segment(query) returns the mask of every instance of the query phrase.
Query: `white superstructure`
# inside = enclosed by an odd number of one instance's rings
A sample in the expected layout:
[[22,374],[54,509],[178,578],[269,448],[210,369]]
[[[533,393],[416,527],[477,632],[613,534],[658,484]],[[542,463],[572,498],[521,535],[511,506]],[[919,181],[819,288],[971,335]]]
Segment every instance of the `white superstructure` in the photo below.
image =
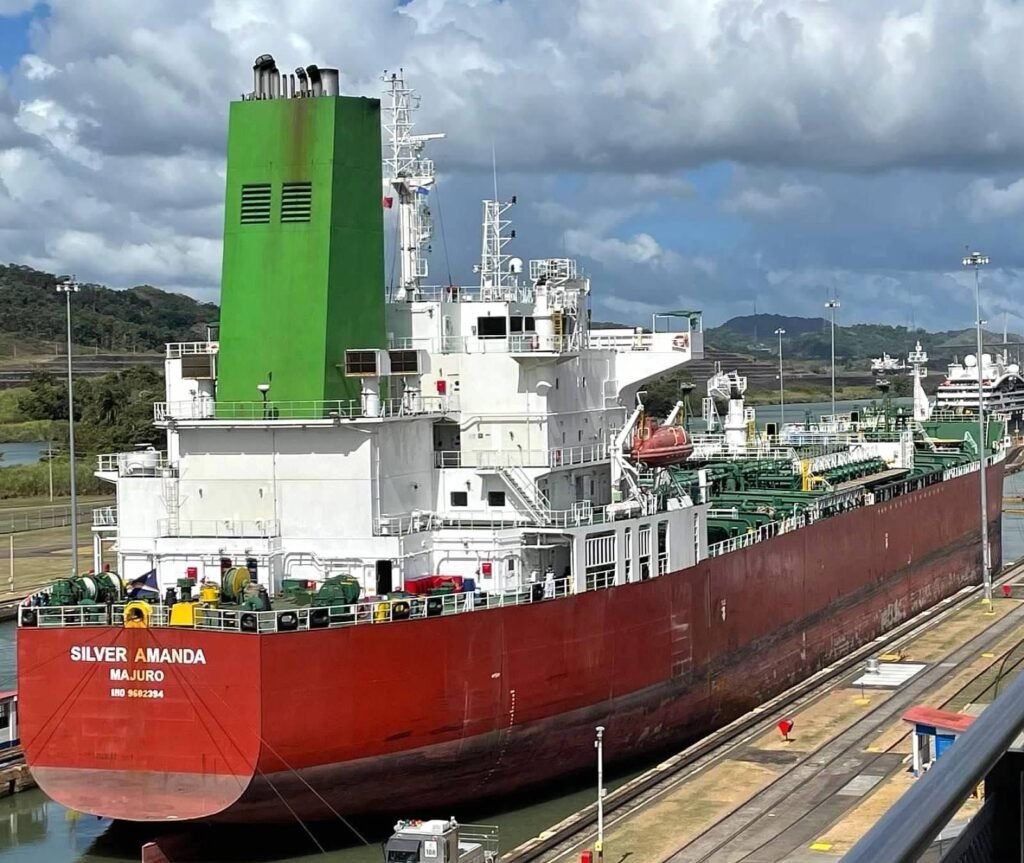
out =
[[613,486],[612,449],[644,383],[703,354],[700,312],[656,314],[649,331],[590,330],[590,280],[569,257],[523,261],[507,253],[513,199],[485,201],[479,285],[424,285],[431,213],[425,202],[434,178],[433,163],[423,155],[429,136],[411,134],[414,100],[400,75],[388,76],[391,104],[384,183],[397,199],[400,275],[393,302],[387,303],[387,350],[347,351],[344,372],[362,381],[362,397],[354,402],[228,403],[216,401],[217,342],[168,345],[166,361],[167,400],[154,406],[156,425],[168,432],[166,453],[149,449],[100,457],[99,475],[117,485],[117,509],[103,510],[95,525],[97,559],[104,540],[115,542],[119,569],[128,580],[155,568],[163,588],[194,567],[199,577],[218,578],[223,557],[255,567],[259,581],[275,592],[284,578],[322,579],[343,572],[357,577],[368,595],[389,593],[411,577],[438,573],[475,579],[480,590],[500,590],[558,579],[557,591],[571,591],[682,569],[705,554],[704,506],[659,503],[635,484],[625,485],[628,507]]
[[936,407],[941,409],[964,410],[978,410],[979,376],[986,411],[1019,417],[1024,411],[1024,382],[1018,365],[1010,361],[1006,350],[996,354],[983,353],[980,367],[975,354],[966,355],[962,363],[955,360],[948,367],[947,377],[936,391]]

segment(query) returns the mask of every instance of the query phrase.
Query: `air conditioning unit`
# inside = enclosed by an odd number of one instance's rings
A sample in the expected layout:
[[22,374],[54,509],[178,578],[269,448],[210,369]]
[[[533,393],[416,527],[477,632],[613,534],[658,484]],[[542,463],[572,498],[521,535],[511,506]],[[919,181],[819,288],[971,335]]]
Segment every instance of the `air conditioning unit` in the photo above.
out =
[[379,378],[391,374],[389,352],[385,350],[373,349],[351,349],[345,351],[344,368],[345,377],[356,378]]

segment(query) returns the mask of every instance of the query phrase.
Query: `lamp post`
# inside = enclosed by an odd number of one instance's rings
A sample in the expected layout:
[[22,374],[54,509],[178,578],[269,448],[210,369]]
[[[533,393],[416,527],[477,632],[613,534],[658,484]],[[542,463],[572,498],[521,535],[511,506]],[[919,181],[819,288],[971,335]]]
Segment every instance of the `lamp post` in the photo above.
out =
[[263,418],[265,421],[268,417],[267,408],[267,398],[270,388],[270,383],[260,383],[256,386],[262,397],[263,405]]
[[598,863],[603,863],[603,838],[604,834],[603,801],[604,794],[603,779],[603,734],[605,730],[603,726],[596,726],[596,733],[595,746],[597,753],[597,835],[596,850]]
[[780,388],[780,434],[784,425],[784,409],[785,405],[784,400],[783,365],[783,359],[782,336],[787,332],[782,328],[778,328],[774,332],[778,337],[779,374]]
[[980,306],[980,268],[989,263],[989,258],[975,250],[966,255],[962,260],[963,267],[973,267],[975,274],[976,327],[977,352],[976,361],[978,388],[978,417],[980,476],[982,555],[982,571],[984,595],[983,601],[991,611],[992,589],[988,525],[986,461],[987,439],[986,433],[982,362],[983,340]]
[[71,513],[71,577],[76,577],[78,573],[78,522],[76,484],[76,470],[74,428],[74,413],[72,351],[71,294],[80,291],[80,286],[73,275],[60,277],[57,282],[56,289],[58,293],[63,293],[66,299],[67,347],[67,387],[69,418],[69,454]]
[[825,304],[826,309],[830,310],[831,326],[831,410],[833,421],[835,423],[836,410],[835,401],[836,401],[835,378],[835,320],[836,310],[841,306],[838,298],[834,298]]

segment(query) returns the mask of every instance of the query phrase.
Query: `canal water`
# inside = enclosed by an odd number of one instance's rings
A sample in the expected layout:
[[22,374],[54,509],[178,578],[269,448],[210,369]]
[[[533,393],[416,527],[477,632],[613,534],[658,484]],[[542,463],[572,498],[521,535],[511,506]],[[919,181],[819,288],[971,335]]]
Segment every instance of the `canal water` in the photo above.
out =
[[[141,844],[155,836],[151,827],[132,827],[70,812],[49,800],[37,789],[0,800],[0,862],[54,863],[138,863]],[[370,843],[364,845],[343,824],[311,825],[312,834],[328,853],[323,854],[299,826],[234,828],[192,827],[186,835],[191,852],[181,858],[200,863],[242,863],[249,860],[270,863],[313,863],[324,859],[333,863],[379,863],[382,859],[380,843],[390,832],[388,823],[358,821],[354,825]],[[508,850],[594,800],[594,788],[586,778],[497,807],[482,807],[477,811],[452,813],[462,820],[499,825],[502,848]],[[14,646],[16,629],[13,624],[0,624],[0,690],[14,686],[15,664]],[[1024,558],[1024,516],[1003,515],[1003,561]],[[1006,494],[1024,494],[1024,472],[1006,479]],[[610,777],[606,785],[613,788],[640,771],[640,766],[634,771]],[[130,746],[131,729],[125,729],[125,743]],[[422,813],[410,812],[408,817],[416,817]]]
[[0,467],[34,464],[40,461],[47,450],[48,444],[44,442],[35,441],[27,442],[0,443]]

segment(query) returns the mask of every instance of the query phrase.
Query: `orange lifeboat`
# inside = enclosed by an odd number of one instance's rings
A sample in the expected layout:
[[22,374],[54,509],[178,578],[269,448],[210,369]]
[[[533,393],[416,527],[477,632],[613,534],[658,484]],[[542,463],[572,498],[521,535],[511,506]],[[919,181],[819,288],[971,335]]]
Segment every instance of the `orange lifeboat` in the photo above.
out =
[[653,419],[646,419],[638,428],[633,441],[631,456],[634,461],[650,467],[662,467],[680,463],[689,458],[693,451],[693,447],[685,430],[679,426],[658,426]]

